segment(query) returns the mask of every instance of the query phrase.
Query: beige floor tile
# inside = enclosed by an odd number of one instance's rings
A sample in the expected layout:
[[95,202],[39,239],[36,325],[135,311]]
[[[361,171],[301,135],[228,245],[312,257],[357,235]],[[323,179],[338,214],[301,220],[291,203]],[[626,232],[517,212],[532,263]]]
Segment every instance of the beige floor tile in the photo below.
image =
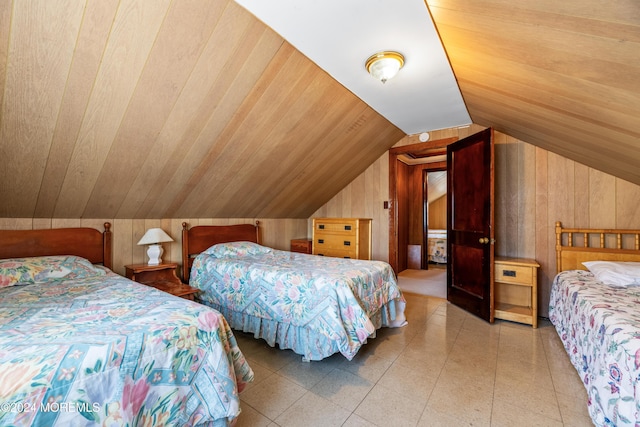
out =
[[394,365],[398,365],[406,368],[415,370],[417,375],[431,375],[440,374],[443,369],[447,359],[446,355],[435,355],[412,353],[402,353],[394,363]]
[[410,343],[411,346],[422,345],[427,345],[430,347],[444,351],[450,351],[454,344],[459,334],[459,330],[452,331],[445,326],[433,325],[428,324],[428,325],[424,327],[422,331],[413,337]]
[[557,398],[562,418],[565,425],[588,425],[591,421],[591,420],[588,410],[586,389],[584,391],[584,396],[582,399],[578,399],[574,396],[569,395],[565,395],[561,393],[556,393],[556,398]]
[[412,398],[418,401],[422,401],[426,403],[434,388],[440,372],[431,370],[422,370],[416,366],[410,366],[394,363],[385,373],[377,383],[396,393],[401,394],[410,392]]
[[540,416],[559,421],[562,420],[556,396],[553,389],[536,387],[521,381],[510,381],[496,381],[494,393],[495,401],[504,404],[508,404],[537,414]]
[[297,401],[282,414],[274,420],[279,426],[286,427],[324,427],[341,426],[350,416],[351,412],[346,410],[332,402],[310,392],[308,392]]
[[496,369],[496,362],[490,358],[484,359],[482,355],[473,357],[468,354],[457,353],[453,351],[447,360],[441,372],[441,378],[449,382],[459,384],[467,382],[474,382],[478,384],[482,384],[487,387],[492,387],[495,381]]
[[491,325],[443,300],[407,294],[409,326],[396,329],[383,329],[350,361],[338,354],[320,361],[302,362],[302,357],[290,351],[270,347],[262,340],[255,340],[251,334],[237,333],[238,344],[255,372],[255,381],[240,394],[243,413],[239,417],[236,427],[257,426],[282,427],[286,426],[341,425],[346,427],[395,426],[556,426],[591,426],[586,404],[586,391],[553,326],[547,321],[541,320],[538,328],[500,320]]
[[[278,373],[308,390],[318,383],[339,365],[335,358],[330,358],[317,361],[305,362],[301,360],[292,361],[280,369]],[[344,356],[338,355],[342,358]]]
[[261,414],[273,420],[279,416],[306,392],[304,388],[277,374],[274,374],[259,384],[252,388],[241,393],[240,397],[242,401],[247,403]]
[[377,333],[377,337],[369,340],[365,345],[369,353],[378,357],[393,360],[395,360],[398,356],[407,346],[411,339],[406,336],[402,333],[402,328],[395,328],[391,329],[383,329]]
[[456,396],[438,396],[434,394],[428,403],[426,408],[419,422],[419,426],[490,426],[491,418],[491,404],[487,402],[483,402],[479,406],[478,401],[473,402],[469,402],[464,398]]
[[502,360],[516,358],[526,363],[542,364],[547,365],[547,361],[546,350],[544,345],[544,341],[540,336],[536,329],[523,325],[524,329],[518,329],[511,327],[503,327],[500,335],[499,354],[499,359]]
[[349,372],[340,369],[336,369],[330,373],[319,383],[310,390],[312,392],[350,411],[354,411],[363,400],[373,387],[374,383]]
[[576,427],[593,426],[594,423],[586,410],[584,414],[580,413],[563,413],[563,425],[566,427]]
[[268,368],[263,366],[256,361],[249,358],[247,360],[254,373],[254,380],[245,387],[243,393],[252,388],[269,377],[275,372]]
[[586,400],[586,389],[579,376],[576,370],[572,367],[568,370],[560,373],[556,372],[552,373],[552,379],[556,393],[567,395],[580,400]]
[[427,407],[421,417],[417,426],[420,427],[461,427],[465,426],[482,427],[490,427],[490,418],[483,414],[475,414],[471,412],[445,413],[441,413],[431,408]]
[[493,405],[491,421],[491,427],[498,427],[528,426],[533,427],[563,427],[562,421],[540,415],[537,411],[533,411],[498,400]]
[[517,358],[500,358],[497,363],[496,374],[496,383],[503,383],[518,382],[541,389],[545,389],[555,393],[552,377],[548,366],[541,364],[536,364],[524,362]]
[[366,420],[379,426],[390,427],[398,427],[415,426],[419,420],[424,408],[424,404],[413,399],[409,390],[407,394],[401,394],[377,384],[370,392],[354,412],[357,415]]
[[370,422],[355,414],[351,414],[351,415],[343,425],[342,427],[377,427],[377,425]]
[[457,332],[461,329],[464,322],[464,317],[455,315],[443,314],[438,309],[433,315],[428,318],[427,323],[427,329],[435,327],[446,328],[450,332]]
[[455,380],[450,380],[444,373],[440,376],[427,404],[427,409],[431,412],[442,414],[455,414],[466,422],[477,422],[484,423],[490,421],[493,398],[493,389],[492,382],[488,382],[484,379],[479,381],[474,378],[474,373],[468,372],[469,376],[467,381],[459,380],[460,375],[455,375]]
[[272,422],[270,419],[261,414],[248,404],[245,402],[241,402],[241,413],[236,422],[235,427],[264,427],[269,426]]
[[374,383],[379,380],[393,362],[390,360],[385,358],[381,358],[374,355],[369,355],[361,351],[350,361],[345,360],[339,367],[341,369],[357,375]]
[[[276,347],[275,348],[271,347],[262,340],[257,340],[261,345],[256,347],[247,355],[244,356],[251,361],[254,361],[268,368],[273,371],[277,371],[286,365],[293,362],[302,360],[302,356],[299,355],[290,350],[281,350]],[[244,351],[241,346],[241,349],[244,355]]]

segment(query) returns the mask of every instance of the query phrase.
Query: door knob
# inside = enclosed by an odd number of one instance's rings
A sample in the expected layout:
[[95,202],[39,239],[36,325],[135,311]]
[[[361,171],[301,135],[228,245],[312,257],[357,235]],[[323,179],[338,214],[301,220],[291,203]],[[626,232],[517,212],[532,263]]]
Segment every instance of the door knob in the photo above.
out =
[[485,237],[479,239],[479,243],[484,244],[488,243],[489,241],[489,239]]

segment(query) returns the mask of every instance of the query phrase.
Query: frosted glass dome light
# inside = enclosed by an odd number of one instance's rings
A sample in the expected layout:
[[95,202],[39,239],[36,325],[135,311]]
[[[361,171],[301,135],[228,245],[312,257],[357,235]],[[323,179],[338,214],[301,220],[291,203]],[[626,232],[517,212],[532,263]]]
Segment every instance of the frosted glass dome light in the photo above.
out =
[[389,79],[394,77],[403,66],[404,64],[404,59],[403,55],[397,52],[389,51],[383,51],[375,54],[368,58],[365,65],[368,72],[375,78],[384,83]]

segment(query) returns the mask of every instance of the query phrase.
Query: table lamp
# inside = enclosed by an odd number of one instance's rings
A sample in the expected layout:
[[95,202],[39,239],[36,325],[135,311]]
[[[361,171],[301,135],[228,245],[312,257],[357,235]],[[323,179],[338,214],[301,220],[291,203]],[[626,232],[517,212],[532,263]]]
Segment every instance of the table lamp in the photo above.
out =
[[163,253],[163,248],[161,244],[163,242],[170,242],[174,240],[160,228],[150,228],[146,232],[137,244],[140,245],[149,245],[147,252],[149,258],[148,265],[158,265],[162,262],[161,257]]

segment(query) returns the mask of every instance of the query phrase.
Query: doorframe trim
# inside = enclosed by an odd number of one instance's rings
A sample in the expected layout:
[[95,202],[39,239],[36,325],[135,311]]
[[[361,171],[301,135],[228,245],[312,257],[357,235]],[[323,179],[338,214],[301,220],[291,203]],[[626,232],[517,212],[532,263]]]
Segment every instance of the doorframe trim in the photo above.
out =
[[[397,204],[398,206],[396,165],[399,155],[404,154],[408,154],[419,155],[425,157],[429,157],[429,155],[424,155],[426,151],[446,148],[450,144],[459,140],[458,136],[420,143],[405,145],[389,149],[389,195],[390,199],[389,214],[389,263],[397,275],[398,265],[398,228],[397,230],[398,219]],[[446,162],[441,162],[433,163],[434,168],[442,168],[443,164],[446,169]],[[432,155],[440,155],[441,153],[434,154]]]

